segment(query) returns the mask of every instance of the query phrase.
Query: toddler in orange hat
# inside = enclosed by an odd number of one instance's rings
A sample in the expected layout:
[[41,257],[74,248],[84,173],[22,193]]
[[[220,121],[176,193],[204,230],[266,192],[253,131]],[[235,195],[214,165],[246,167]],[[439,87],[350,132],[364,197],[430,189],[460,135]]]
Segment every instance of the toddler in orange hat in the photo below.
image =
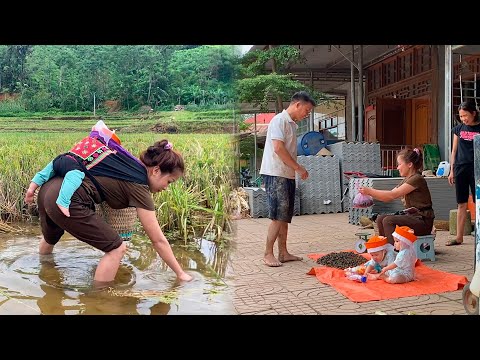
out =
[[396,254],[394,250],[394,246],[389,243],[386,237],[382,236],[372,236],[365,244],[368,253],[371,255],[371,259],[365,263],[366,268],[365,271],[365,275],[367,275],[369,279],[376,279],[376,277],[369,276],[366,274],[376,274],[380,273],[383,268],[393,263],[396,257]]
[[359,266],[344,269],[345,275],[348,277],[353,274],[364,276],[368,279],[374,280],[378,279],[372,274],[377,274],[386,266],[390,264],[395,260],[396,254],[393,245],[389,244],[387,238],[383,236],[372,236],[365,244],[368,253],[371,255],[371,259]]
[[407,226],[399,226],[397,225],[395,230],[392,234],[394,241],[394,247],[399,251],[394,262],[383,268],[377,276],[378,277],[389,283],[405,283],[414,280],[415,275],[416,251],[414,247],[414,243],[417,239],[413,229],[412,229]]

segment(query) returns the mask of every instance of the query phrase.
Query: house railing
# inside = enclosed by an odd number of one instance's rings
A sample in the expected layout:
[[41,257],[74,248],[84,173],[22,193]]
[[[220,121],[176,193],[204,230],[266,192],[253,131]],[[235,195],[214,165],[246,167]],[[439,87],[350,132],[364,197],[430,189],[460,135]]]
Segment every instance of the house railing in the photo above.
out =
[[383,175],[392,176],[399,176],[397,169],[397,157],[399,152],[403,149],[409,145],[380,145],[381,157],[381,163]]

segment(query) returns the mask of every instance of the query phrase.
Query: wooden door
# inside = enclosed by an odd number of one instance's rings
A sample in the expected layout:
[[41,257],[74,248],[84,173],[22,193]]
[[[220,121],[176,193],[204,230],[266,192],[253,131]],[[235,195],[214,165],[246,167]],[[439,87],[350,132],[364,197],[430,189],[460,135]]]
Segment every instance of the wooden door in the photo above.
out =
[[406,126],[407,122],[406,109],[406,100],[389,98],[377,98],[376,100],[377,108],[376,129],[378,141],[385,145],[402,145],[406,143]]
[[423,144],[431,143],[431,104],[429,98],[422,98],[420,99],[413,99],[412,114],[412,145],[421,149],[423,148]]
[[365,140],[369,142],[374,142],[378,140],[377,138],[376,119],[376,111],[375,107],[373,105],[369,106],[365,109],[365,116],[366,128],[365,126],[366,133]]

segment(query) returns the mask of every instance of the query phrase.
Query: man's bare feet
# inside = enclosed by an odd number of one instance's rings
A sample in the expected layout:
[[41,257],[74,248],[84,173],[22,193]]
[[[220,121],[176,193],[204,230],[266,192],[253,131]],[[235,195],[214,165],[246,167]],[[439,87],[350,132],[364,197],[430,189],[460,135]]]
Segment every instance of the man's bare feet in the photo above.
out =
[[57,205],[58,207],[61,211],[66,217],[70,217],[69,209],[62,206],[58,204]]
[[266,265],[270,267],[277,267],[282,266],[282,263],[273,256],[275,255],[265,255],[263,260]]
[[302,257],[291,255],[293,254],[286,253],[288,254],[280,255],[280,253],[278,257],[280,262],[285,263],[283,262],[296,261],[301,261],[302,259]]

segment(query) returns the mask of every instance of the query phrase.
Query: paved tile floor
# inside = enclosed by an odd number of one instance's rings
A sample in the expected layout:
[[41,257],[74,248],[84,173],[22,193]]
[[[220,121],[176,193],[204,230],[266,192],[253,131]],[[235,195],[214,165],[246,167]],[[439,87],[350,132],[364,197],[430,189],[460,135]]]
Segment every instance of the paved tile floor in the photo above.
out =
[[[348,212],[334,214],[304,215],[294,217],[289,227],[288,248],[291,253],[304,257],[303,261],[289,262],[280,267],[272,268],[263,264],[264,245],[270,220],[262,218],[235,220],[236,234],[232,259],[234,291],[233,304],[238,314],[264,315],[291,314],[299,315],[334,314],[338,315],[361,314],[374,314],[379,311],[390,315],[414,313],[418,315],[429,314],[433,315],[466,314],[462,302],[462,290],[450,292],[379,301],[357,303],[353,302],[328,285],[320,283],[316,277],[306,274],[312,267],[320,266],[306,256],[311,253],[326,253],[354,248],[356,238],[354,234],[360,230],[360,226],[348,224]],[[448,247],[444,245],[447,239],[453,238],[448,231],[438,231],[435,242],[436,262],[424,260],[424,264],[435,269],[466,276],[471,281],[474,269],[474,236],[465,236],[463,245]]]

